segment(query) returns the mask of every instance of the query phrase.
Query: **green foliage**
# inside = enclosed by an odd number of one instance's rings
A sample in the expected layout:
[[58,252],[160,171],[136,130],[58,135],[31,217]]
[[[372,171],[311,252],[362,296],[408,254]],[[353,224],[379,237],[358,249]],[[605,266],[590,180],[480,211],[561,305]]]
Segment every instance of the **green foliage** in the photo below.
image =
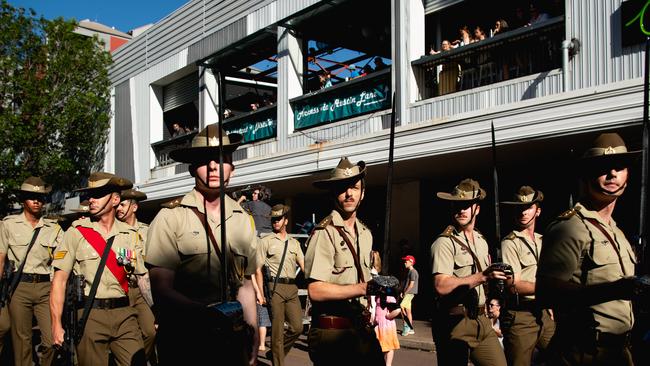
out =
[[76,22],[62,19],[47,20],[21,8],[14,8],[4,0],[1,0],[0,19],[0,214],[15,200],[13,193],[25,178],[31,175],[41,176],[58,191],[66,191],[79,186],[89,172],[101,168],[104,157],[104,149],[110,124],[110,80],[108,76],[108,68],[112,61],[110,54],[104,50],[99,40],[74,33]]

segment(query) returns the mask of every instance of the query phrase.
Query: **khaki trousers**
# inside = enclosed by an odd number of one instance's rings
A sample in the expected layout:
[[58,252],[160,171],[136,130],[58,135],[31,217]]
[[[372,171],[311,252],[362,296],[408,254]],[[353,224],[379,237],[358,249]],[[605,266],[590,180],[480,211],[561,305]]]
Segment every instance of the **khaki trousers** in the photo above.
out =
[[156,331],[154,323],[155,323],[155,319],[152,310],[145,301],[138,287],[129,287],[129,298],[131,306],[137,311],[137,319],[142,335],[145,353],[148,360],[155,360],[155,341]]
[[555,331],[555,324],[549,314],[548,310],[540,310],[540,315],[536,317],[531,311],[508,311],[512,318],[512,324],[510,328],[504,330],[504,346],[506,357],[510,366],[526,366],[531,365],[534,350],[537,346],[543,353],[546,350]]
[[[144,366],[146,362],[144,347],[135,309],[131,307],[123,307],[114,309],[91,309],[82,338],[77,348],[78,354],[79,366],[85,366],[108,365],[109,351],[114,355],[117,366]],[[78,315],[80,319],[84,309],[80,309]]]
[[43,348],[42,358],[40,364],[46,366],[51,365],[54,355],[52,344],[52,331],[49,303],[49,297],[51,284],[49,281],[39,283],[19,282],[9,304],[9,309],[11,321],[11,331],[15,361],[15,365],[31,366],[33,364],[32,355],[32,318],[35,317],[41,332],[41,337]]
[[549,366],[572,366],[576,365],[587,366],[634,366],[631,350],[629,344],[621,344],[617,346],[597,346],[594,337],[581,334],[580,328],[572,325],[571,329],[566,329],[564,333],[558,329],[549,346],[548,351],[549,358],[545,364]]
[[477,319],[472,319],[466,316],[445,315],[436,317],[432,325],[438,365],[453,366],[467,366],[469,358],[477,366],[506,366],[506,359],[502,348],[488,318],[484,315],[479,315]]
[[1,355],[4,347],[5,341],[5,337],[10,331],[11,326],[10,323],[10,319],[8,307],[4,306],[0,311],[0,355]]
[[[282,284],[278,283],[271,301],[272,317],[272,323],[271,346],[273,357],[273,366],[284,366],[284,359],[301,333],[303,328],[302,321],[302,311],[300,302],[298,296],[298,287],[294,284]],[[285,319],[289,324],[289,328],[285,331],[284,327]],[[273,283],[269,283],[269,288],[273,289]]]

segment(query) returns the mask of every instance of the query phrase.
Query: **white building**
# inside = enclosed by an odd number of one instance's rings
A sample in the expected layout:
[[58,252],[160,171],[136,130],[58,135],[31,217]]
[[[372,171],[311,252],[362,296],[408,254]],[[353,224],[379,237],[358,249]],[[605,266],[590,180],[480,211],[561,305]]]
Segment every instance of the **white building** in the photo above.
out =
[[[332,205],[310,185],[314,174],[331,169],[342,155],[369,163],[369,185],[361,216],[375,232],[377,248],[381,246],[391,111],[390,97],[394,90],[396,119],[392,236],[393,251],[401,238],[409,241],[418,255],[426,256],[430,242],[450,222],[442,205],[434,199],[436,191],[449,190],[463,177],[475,177],[489,192],[478,225],[490,238],[494,232],[491,137],[491,123],[495,126],[501,198],[509,196],[519,185],[530,184],[545,191],[544,223],[566,208],[576,191],[570,163],[601,130],[617,130],[633,149],[641,146],[644,45],[622,31],[632,17],[619,0],[594,1],[588,0],[544,1],[543,21],[520,27],[530,19],[528,1],[488,2],[480,0],[234,0],[228,1],[192,0],[116,51],[111,76],[114,87],[114,112],[105,169],[130,178],[150,197],[148,208],[153,214],[161,202],[188,192],[194,184],[185,167],[169,160],[166,153],[192,136],[169,139],[172,122],[198,128],[217,121],[215,69],[226,75],[225,108],[236,110],[235,117],[224,122],[228,128],[258,132],[235,154],[236,174],[230,186],[263,183],[274,189],[274,199],[292,204],[294,223],[324,216]],[[627,215],[618,221],[631,236],[637,228],[639,175],[635,173],[618,212]],[[427,54],[445,39],[455,40],[462,25],[485,27],[487,39],[433,55]],[[375,66],[375,56],[390,64],[388,69],[346,82],[350,64]],[[336,84],[318,91],[317,75],[322,68],[332,72]],[[245,111],[250,102],[261,102],[269,96],[276,103],[253,112]],[[489,37],[497,19],[504,19],[511,25],[508,31]],[[524,18],[518,25],[517,4],[522,7]],[[509,222],[504,218],[501,231],[507,232]],[[644,2],[630,1],[640,8]]]

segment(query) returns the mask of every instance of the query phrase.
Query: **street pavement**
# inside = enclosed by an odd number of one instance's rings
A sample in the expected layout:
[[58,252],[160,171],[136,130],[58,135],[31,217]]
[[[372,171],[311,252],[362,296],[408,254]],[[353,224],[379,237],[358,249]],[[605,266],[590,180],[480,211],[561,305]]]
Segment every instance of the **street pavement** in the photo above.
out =
[[[436,366],[434,346],[431,337],[430,323],[423,321],[414,321],[414,325],[416,334],[403,337],[399,334],[400,349],[396,351],[393,362],[393,366],[410,365],[428,365]],[[307,350],[307,338],[306,334],[302,334],[287,357],[286,358],[286,366],[312,366]],[[260,355],[258,365],[271,365],[271,354],[266,355]],[[398,319],[398,329],[401,329],[401,323]],[[270,336],[267,339],[267,346],[270,342]]]

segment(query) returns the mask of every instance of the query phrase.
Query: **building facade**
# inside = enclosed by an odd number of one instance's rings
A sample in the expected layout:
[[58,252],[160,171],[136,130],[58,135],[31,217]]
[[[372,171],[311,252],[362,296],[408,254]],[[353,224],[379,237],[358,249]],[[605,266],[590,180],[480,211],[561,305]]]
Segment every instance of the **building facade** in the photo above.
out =
[[[151,217],[162,202],[186,193],[194,185],[185,165],[174,163],[167,155],[173,148],[187,143],[198,129],[217,120],[220,109],[227,114],[225,129],[244,133],[247,143],[236,152],[233,188],[260,183],[271,187],[274,199],[293,206],[292,225],[325,216],[332,204],[310,185],[314,175],[333,168],[343,155],[369,164],[368,191],[360,214],[375,233],[377,249],[382,246],[388,152],[391,120],[395,120],[394,175],[391,234],[391,268],[401,252],[410,250],[417,256],[428,256],[429,245],[449,222],[445,206],[435,199],[435,191],[449,191],[461,178],[475,177],[489,193],[477,225],[488,237],[495,238],[492,133],[493,124],[500,193],[503,199],[524,183],[540,188],[547,198],[542,219],[543,224],[568,207],[578,194],[572,161],[598,132],[611,129],[621,133],[632,148],[640,148],[643,95],[644,44],[628,34],[639,22],[626,26],[646,2],[564,0],[539,2],[511,1],[495,6],[479,0],[234,0],[230,1],[192,0],[114,52],[113,81],[113,116],[105,168],[134,180],[150,199],[144,206]],[[638,228],[638,174],[633,174],[618,222],[631,237]],[[472,34],[485,39],[465,43],[460,30],[466,26]],[[502,212],[501,232],[509,231],[508,212]],[[218,93],[223,93],[223,106],[218,106]],[[444,40],[453,46],[443,51]]]

